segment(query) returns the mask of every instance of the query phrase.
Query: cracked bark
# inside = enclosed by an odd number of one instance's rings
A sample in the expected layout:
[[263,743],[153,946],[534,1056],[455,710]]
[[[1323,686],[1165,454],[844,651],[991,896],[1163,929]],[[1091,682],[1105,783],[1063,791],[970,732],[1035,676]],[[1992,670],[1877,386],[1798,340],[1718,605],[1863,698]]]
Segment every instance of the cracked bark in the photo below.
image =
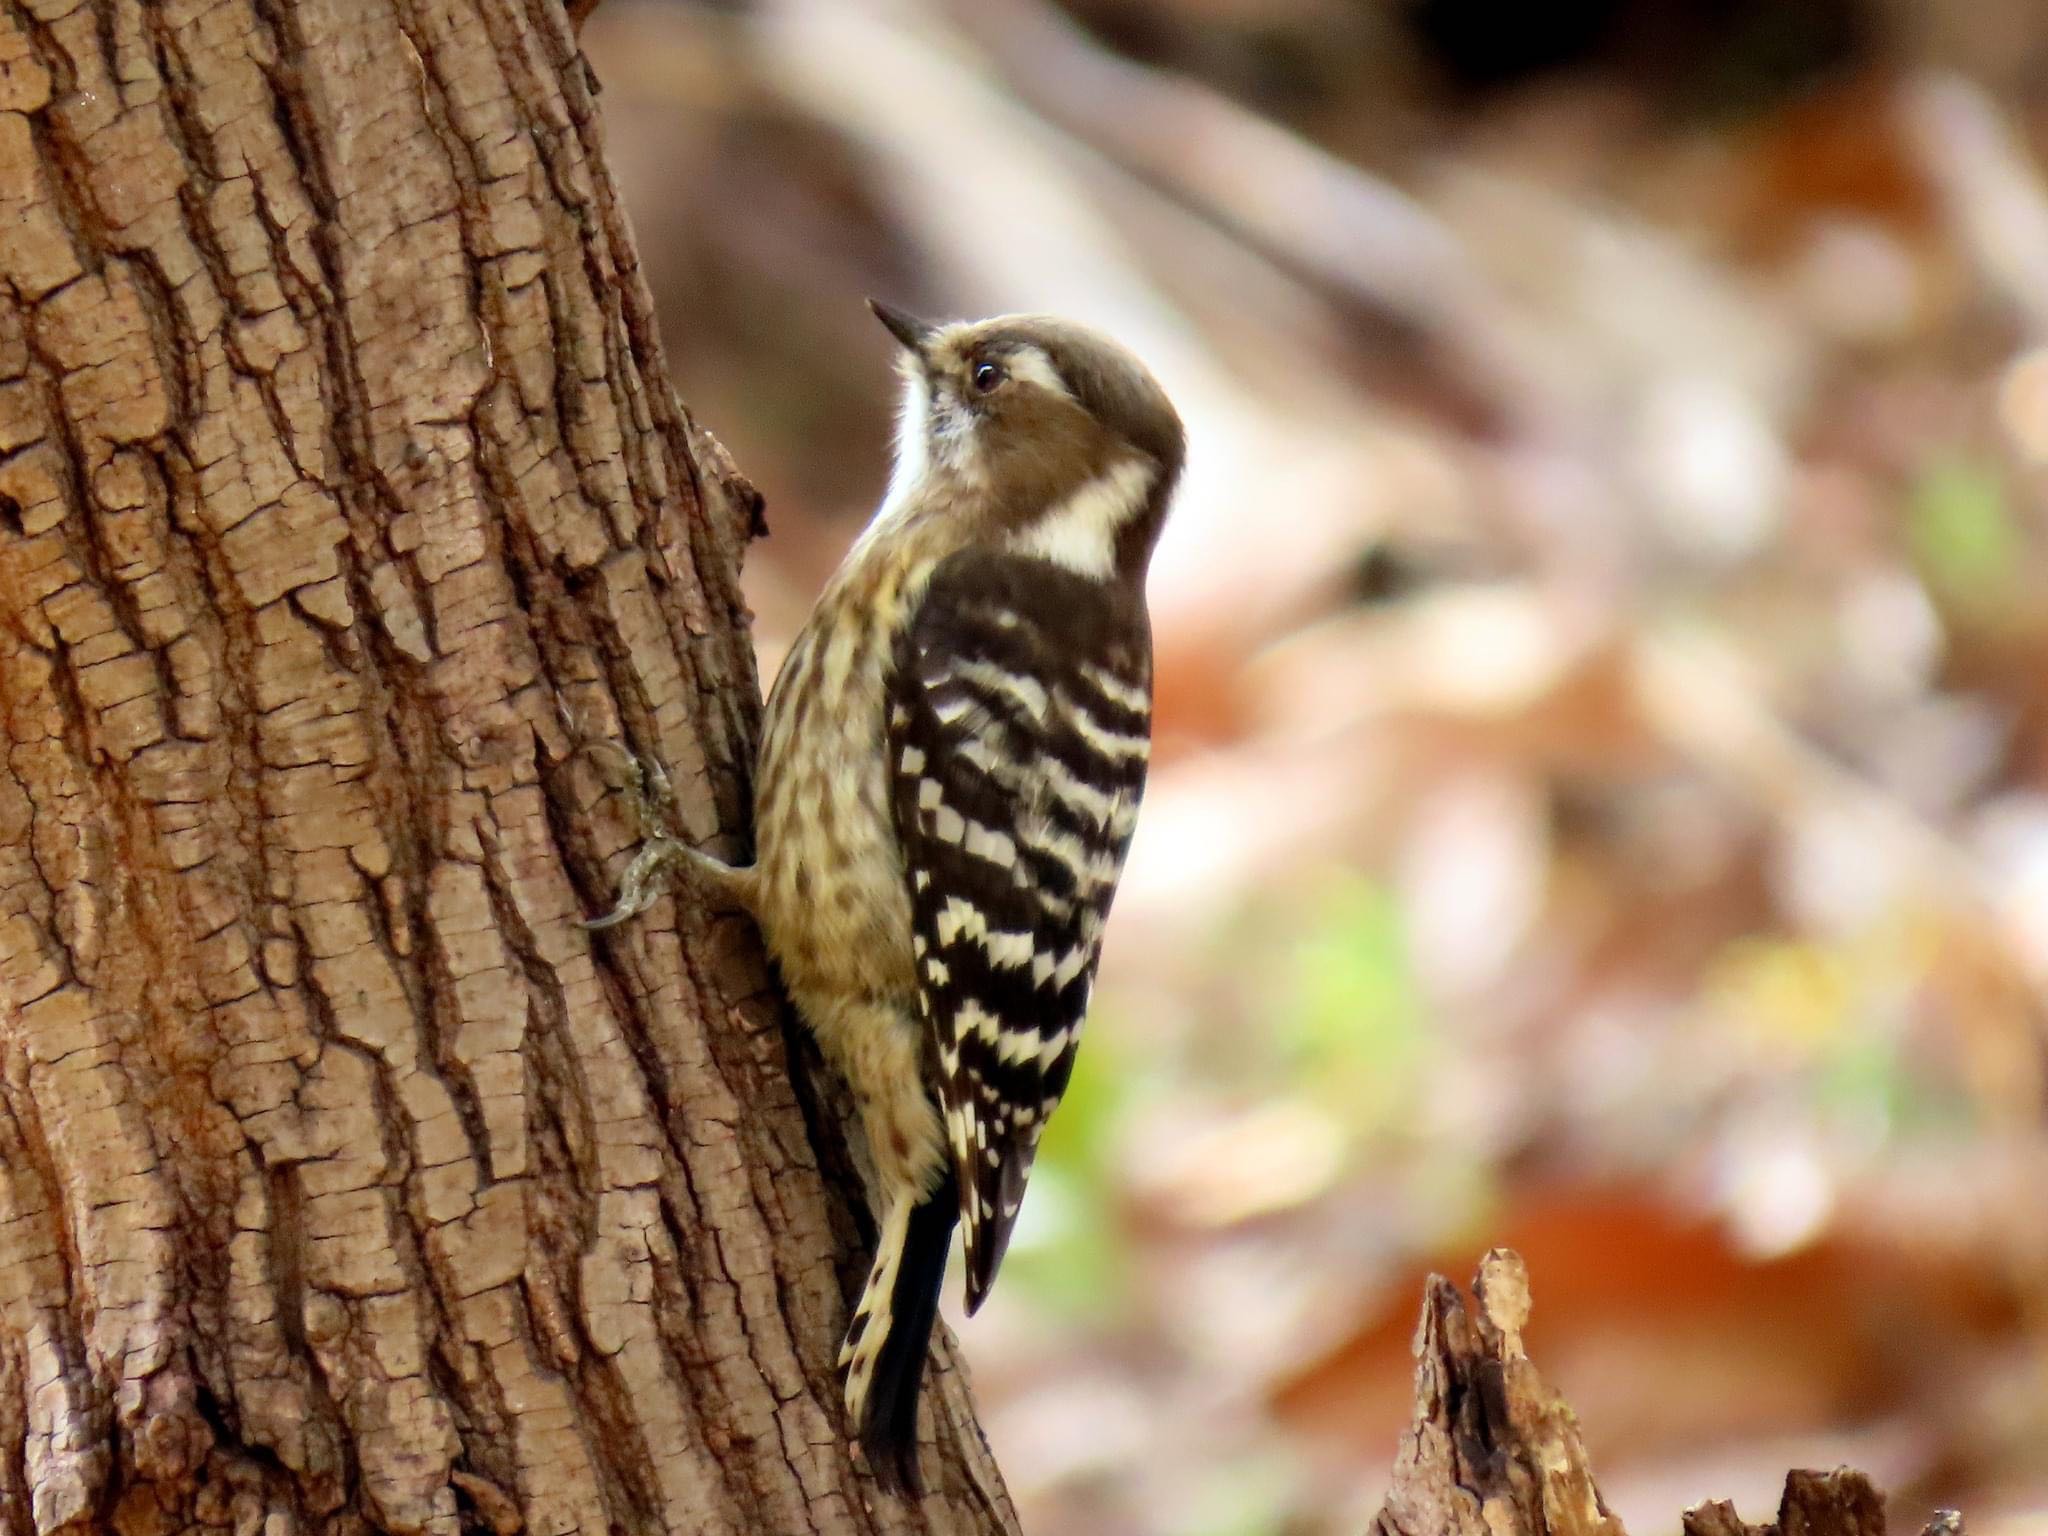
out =
[[579,737],[627,741],[669,765],[691,834],[738,834],[759,698],[735,577],[754,514],[749,492],[672,399],[631,242],[604,165],[592,84],[555,0],[0,0],[0,1536],[35,1533],[812,1532],[1013,1531],[948,1340],[940,1343],[922,1504],[880,1499],[848,1458],[832,1369],[858,1248],[839,1151],[807,1130],[778,1009],[750,928],[671,899],[601,941],[582,931],[636,837],[624,800]]
[[[1470,1307],[1446,1279],[1431,1277],[1416,1334],[1415,1414],[1397,1454],[1389,1493],[1367,1536],[1627,1536],[1600,1495],[1572,1408],[1544,1382],[1522,1345],[1531,1307],[1527,1275],[1518,1254],[1497,1248],[1481,1262]],[[1776,1520],[1746,1525],[1727,1501],[1707,1502],[1683,1513],[1682,1536],[1886,1536],[1885,1499],[1862,1472],[1842,1467],[1829,1472],[1789,1471]],[[1963,1536],[1961,1516],[1943,1510],[1925,1528],[1920,1536]]]

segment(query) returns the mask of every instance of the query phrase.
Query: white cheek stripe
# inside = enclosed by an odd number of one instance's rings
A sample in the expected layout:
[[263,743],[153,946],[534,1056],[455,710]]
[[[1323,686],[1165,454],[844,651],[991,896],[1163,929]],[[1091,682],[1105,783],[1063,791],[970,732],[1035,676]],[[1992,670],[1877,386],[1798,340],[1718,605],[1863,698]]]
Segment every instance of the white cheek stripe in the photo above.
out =
[[1031,384],[1065,398],[1071,398],[1071,393],[1048,356],[1041,348],[1029,344],[1012,349],[1003,360],[1013,378]]
[[1113,572],[1116,538],[1122,527],[1142,508],[1156,473],[1150,464],[1128,459],[1088,482],[1044,513],[1014,538],[1011,547],[1017,553],[1041,558],[1081,576],[1104,579]]

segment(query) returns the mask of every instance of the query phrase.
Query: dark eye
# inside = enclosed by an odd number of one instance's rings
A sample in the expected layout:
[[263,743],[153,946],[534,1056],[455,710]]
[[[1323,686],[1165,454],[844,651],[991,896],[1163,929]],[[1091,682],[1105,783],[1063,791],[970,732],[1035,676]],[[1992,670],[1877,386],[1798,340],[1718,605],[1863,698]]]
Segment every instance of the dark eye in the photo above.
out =
[[980,363],[972,371],[972,381],[977,391],[984,394],[990,393],[1002,384],[1008,375],[1000,365],[993,362],[985,361]]

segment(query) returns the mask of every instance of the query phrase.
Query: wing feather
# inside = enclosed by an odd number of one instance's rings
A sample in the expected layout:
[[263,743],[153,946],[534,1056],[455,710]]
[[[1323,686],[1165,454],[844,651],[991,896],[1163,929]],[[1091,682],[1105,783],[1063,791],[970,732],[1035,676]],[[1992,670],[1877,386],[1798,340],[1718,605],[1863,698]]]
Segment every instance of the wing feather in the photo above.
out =
[[1150,649],[1142,602],[1133,595],[1027,557],[977,551],[956,555],[940,566],[899,646],[889,685],[892,804],[911,898],[920,995],[960,1198],[971,1312],[985,1295],[1002,1260],[1044,1125],[1069,1081],[1108,914],[1135,821],[1150,750]]

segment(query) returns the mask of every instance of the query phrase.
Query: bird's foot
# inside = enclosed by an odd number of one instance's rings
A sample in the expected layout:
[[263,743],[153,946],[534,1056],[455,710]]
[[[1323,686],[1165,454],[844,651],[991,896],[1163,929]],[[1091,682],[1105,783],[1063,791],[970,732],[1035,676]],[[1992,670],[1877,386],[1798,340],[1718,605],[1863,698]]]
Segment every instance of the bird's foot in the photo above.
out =
[[586,929],[599,930],[615,926],[644,912],[669,886],[674,868],[692,859],[694,851],[677,839],[666,835],[657,835],[645,841],[637,851],[621,878],[616,905],[609,913],[581,922]]
[[676,879],[678,871],[686,869],[703,885],[743,907],[749,906],[751,870],[737,869],[685,842],[673,786],[658,760],[642,759],[611,740],[592,740],[585,745],[594,754],[608,759],[622,778],[641,843],[621,878],[616,904],[610,912],[582,922],[584,928],[597,931],[620,924],[648,909]]

